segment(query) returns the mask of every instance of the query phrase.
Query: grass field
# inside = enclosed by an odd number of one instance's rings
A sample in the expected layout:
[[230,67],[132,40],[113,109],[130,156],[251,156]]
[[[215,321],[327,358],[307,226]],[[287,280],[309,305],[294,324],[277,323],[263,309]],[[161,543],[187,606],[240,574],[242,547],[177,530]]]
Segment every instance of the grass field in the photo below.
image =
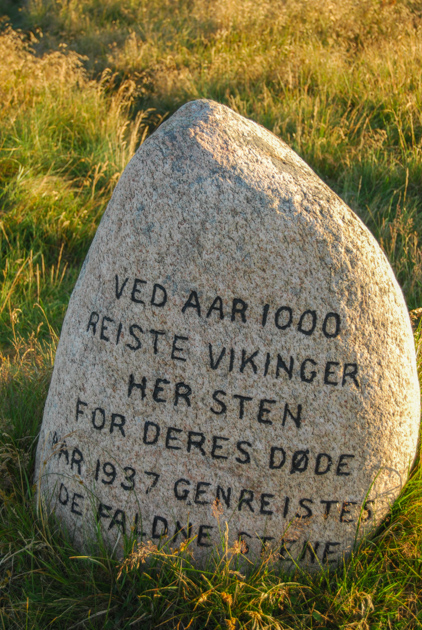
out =
[[409,309],[422,307],[422,2],[415,0],[283,0],[29,0],[25,3],[0,0],[0,293],[0,363],[2,396],[0,402],[0,628],[32,629],[69,628],[257,629],[289,629],[400,630],[422,628],[422,472],[419,465],[383,527],[339,571],[312,577],[299,571],[289,576],[278,574],[266,558],[247,578],[236,572],[237,553],[230,549],[202,572],[193,567],[188,549],[175,553],[149,553],[152,560],[145,571],[136,559],[123,569],[107,551],[82,560],[53,521],[35,512],[31,480],[36,442],[62,319],[76,278],[101,216],[122,171],[141,141],[184,102],[201,96],[214,99],[257,121],[287,141],[364,220],[384,249],[403,288]]

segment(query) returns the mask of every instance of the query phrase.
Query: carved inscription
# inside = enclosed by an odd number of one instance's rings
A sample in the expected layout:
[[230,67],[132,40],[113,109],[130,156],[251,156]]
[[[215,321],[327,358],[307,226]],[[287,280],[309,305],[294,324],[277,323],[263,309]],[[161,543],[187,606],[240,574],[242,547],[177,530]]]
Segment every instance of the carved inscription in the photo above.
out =
[[[217,524],[209,520],[209,507],[218,506],[229,514],[253,515],[255,526],[236,532],[248,555],[252,544],[276,546],[280,562],[305,561],[312,563],[335,562],[342,550],[342,541],[307,539],[288,532],[291,524],[315,520],[345,524],[367,523],[373,516],[373,501],[349,499],[353,477],[360,465],[358,453],[318,448],[306,433],[307,444],[301,436],[302,428],[312,422],[312,406],[309,396],[315,389],[360,390],[361,368],[353,358],[335,357],[330,346],[342,333],[343,325],[340,314],[332,311],[320,312],[310,307],[300,312],[285,304],[257,304],[243,296],[224,300],[220,295],[202,299],[200,288],[192,288],[179,297],[179,311],[186,324],[181,330],[150,326],[146,312],[169,312],[165,320],[171,323],[176,299],[170,300],[164,280],[152,282],[142,278],[117,275],[109,280],[109,293],[121,309],[121,319],[97,308],[86,313],[83,335],[105,348],[121,346],[126,354],[139,356],[139,366],[122,375],[117,402],[110,403],[108,397],[94,399],[75,391],[73,418],[75,433],[102,435],[105,455],[92,461],[83,446],[72,439],[53,434],[54,455],[68,475],[80,478],[82,485],[76,493],[65,479],[57,485],[58,503],[76,518],[84,518],[84,506],[93,501],[84,491],[84,486],[96,489],[95,519],[109,533],[133,534],[139,539],[179,541],[194,536],[197,547],[211,547],[218,532]],[[288,353],[285,342],[279,352],[264,347],[248,347],[240,340],[224,346],[218,337],[218,326],[258,327],[270,331],[273,338],[282,340],[288,331],[307,339],[314,337],[325,340],[328,358],[310,352],[308,343],[306,354]],[[226,386],[207,390],[196,385],[191,370],[186,369],[183,379],[174,378],[158,361],[189,365],[198,360],[198,353],[193,354],[189,328],[199,321],[214,322],[209,339],[205,341],[199,357],[211,375],[236,376],[237,389]],[[146,470],[141,457],[121,461],[118,450],[112,450],[116,440],[136,444],[143,457],[156,453],[157,466]],[[315,492],[308,496],[283,492],[283,487],[290,478],[315,478]],[[178,516],[174,521],[157,507],[147,519],[143,518],[142,505],[158,496],[163,504],[176,507]],[[269,487],[244,484],[244,472],[267,470]],[[240,427],[243,421],[259,428],[260,442],[231,430],[233,422]],[[157,454],[167,453],[165,460],[168,464],[182,462],[187,466],[185,475],[161,471],[163,458]],[[272,384],[271,394],[264,397],[256,395],[250,379],[261,379]],[[107,498],[107,488],[118,489],[122,497],[136,496],[136,500],[118,505]],[[286,522],[286,535],[281,538],[271,535],[271,522]],[[297,383],[299,394],[286,396],[279,387],[284,383]],[[180,422],[180,413],[195,414],[195,428],[189,428]],[[213,431],[213,417],[227,420],[225,431]],[[337,480],[335,495],[325,493],[324,485],[328,479]],[[203,475],[203,461],[210,467],[218,465],[217,475]],[[143,372],[142,364],[146,361],[157,368]],[[171,423],[161,417],[160,409],[166,409],[165,418],[175,416]],[[279,492],[274,492],[274,478],[278,480]],[[129,316],[125,315],[125,306],[132,305]],[[289,437],[283,438],[283,431],[289,431]]]

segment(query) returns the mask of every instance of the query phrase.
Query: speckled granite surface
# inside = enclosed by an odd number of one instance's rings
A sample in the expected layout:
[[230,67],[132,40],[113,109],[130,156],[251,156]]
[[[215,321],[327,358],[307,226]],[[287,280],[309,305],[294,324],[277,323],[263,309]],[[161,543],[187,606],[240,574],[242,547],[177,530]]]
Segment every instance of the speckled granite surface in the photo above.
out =
[[41,494],[83,548],[99,523],[106,538],[120,550],[123,534],[158,543],[171,536],[175,546],[189,533],[196,538],[192,549],[200,560],[219,539],[217,511],[222,529],[228,523],[231,541],[240,536],[247,544],[249,559],[257,558],[265,542],[275,548],[277,560],[289,566],[291,556],[310,568],[336,561],[352,547],[359,519],[359,537],[381,520],[405,482],[416,452],[420,415],[419,394],[412,334],[404,298],[383,252],[360,220],[289,147],[263,128],[216,103],[203,100],[186,104],[143,144],[125,170],[98,229],[70,301],[59,344],[38,447],[36,469]]

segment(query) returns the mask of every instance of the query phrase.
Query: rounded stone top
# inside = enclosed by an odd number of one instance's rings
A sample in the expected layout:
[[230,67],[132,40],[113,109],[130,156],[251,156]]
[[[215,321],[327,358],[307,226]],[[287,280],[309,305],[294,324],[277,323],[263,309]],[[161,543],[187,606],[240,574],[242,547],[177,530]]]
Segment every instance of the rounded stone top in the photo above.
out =
[[311,568],[338,561],[359,538],[379,523],[404,485],[416,453],[420,415],[420,400],[412,332],[404,298],[388,262],[377,242],[353,211],[281,140],[257,124],[212,101],[202,100],[185,104],[144,142],[125,170],[99,226],[71,298],[61,334],[37,452],[36,473],[43,496],[82,547],[93,536],[98,522],[111,545],[124,535],[176,545],[187,536],[194,537],[193,549],[199,560],[210,553],[219,540],[219,526],[228,523],[230,540],[243,539],[247,558],[256,559],[266,543],[274,548],[276,561],[291,567],[296,562]]

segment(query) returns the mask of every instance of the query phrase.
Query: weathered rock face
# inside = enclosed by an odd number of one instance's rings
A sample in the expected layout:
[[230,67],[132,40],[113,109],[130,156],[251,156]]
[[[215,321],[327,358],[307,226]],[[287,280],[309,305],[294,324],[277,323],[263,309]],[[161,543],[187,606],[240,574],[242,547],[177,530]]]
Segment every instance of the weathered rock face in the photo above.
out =
[[83,547],[99,525],[112,544],[121,532],[144,540],[181,542],[188,533],[196,537],[192,547],[198,559],[208,554],[219,539],[217,518],[229,524],[230,540],[244,539],[251,559],[258,557],[264,543],[272,544],[285,568],[295,559],[305,567],[335,562],[351,549],[358,528],[358,538],[378,524],[404,484],[416,452],[420,410],[412,332],[403,296],[383,252],[359,219],[291,149],[265,129],[213,101],[195,101],[184,106],[143,144],[124,172],[98,230],[73,293],[63,327],[39,442],[36,469],[41,494]]

